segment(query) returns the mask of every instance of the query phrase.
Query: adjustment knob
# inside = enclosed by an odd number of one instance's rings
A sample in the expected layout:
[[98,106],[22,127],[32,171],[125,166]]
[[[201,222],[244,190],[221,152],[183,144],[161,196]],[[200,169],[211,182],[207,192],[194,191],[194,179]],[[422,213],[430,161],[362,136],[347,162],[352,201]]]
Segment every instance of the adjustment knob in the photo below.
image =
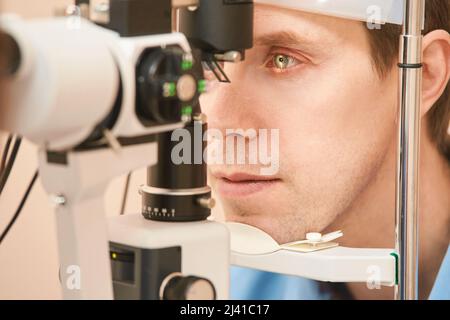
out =
[[201,75],[193,65],[192,57],[185,54],[179,47],[169,47],[167,48],[155,48],[144,51],[139,60],[136,70],[137,83],[136,94],[136,113],[143,124],[149,126],[157,124],[164,124],[182,121],[184,117],[191,117],[193,106],[197,104],[200,95],[204,86],[204,82]]
[[164,280],[161,286],[160,294],[160,298],[164,300],[216,300],[216,292],[214,286],[210,280],[204,278],[193,276],[183,276],[179,274],[171,274]]
[[215,207],[216,203],[215,199],[210,197],[204,198],[206,197],[201,197],[203,198],[199,198],[197,201],[199,205],[205,208],[212,209]]

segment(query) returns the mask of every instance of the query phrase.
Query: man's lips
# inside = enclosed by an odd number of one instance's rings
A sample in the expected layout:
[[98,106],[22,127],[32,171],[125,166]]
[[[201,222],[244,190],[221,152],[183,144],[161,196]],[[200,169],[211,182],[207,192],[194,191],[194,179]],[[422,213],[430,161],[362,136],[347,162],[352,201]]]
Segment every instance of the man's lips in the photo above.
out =
[[213,175],[216,179],[216,189],[222,196],[227,197],[241,197],[250,195],[261,191],[268,188],[272,187],[281,181],[280,179],[272,176],[265,176],[253,175],[245,173],[235,173],[229,174],[217,173],[213,173]]

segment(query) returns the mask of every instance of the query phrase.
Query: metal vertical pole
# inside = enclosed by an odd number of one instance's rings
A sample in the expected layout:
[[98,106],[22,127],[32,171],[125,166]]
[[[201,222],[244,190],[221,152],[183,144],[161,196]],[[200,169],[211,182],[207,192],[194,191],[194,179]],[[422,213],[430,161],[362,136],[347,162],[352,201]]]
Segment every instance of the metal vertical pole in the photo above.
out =
[[396,178],[396,248],[398,255],[398,284],[396,288],[396,299],[405,300],[418,299],[418,218],[419,174],[420,128],[421,91],[422,87],[422,32],[424,24],[425,0],[404,0],[404,23],[400,46],[399,71],[400,77],[398,147]]

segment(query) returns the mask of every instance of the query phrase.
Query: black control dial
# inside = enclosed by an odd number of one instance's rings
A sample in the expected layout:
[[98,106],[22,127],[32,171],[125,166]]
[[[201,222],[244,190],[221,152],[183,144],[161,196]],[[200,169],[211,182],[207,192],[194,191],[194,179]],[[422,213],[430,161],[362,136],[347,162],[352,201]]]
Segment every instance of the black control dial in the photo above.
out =
[[216,300],[216,292],[214,286],[211,281],[207,279],[194,276],[183,276],[180,274],[172,274],[167,277],[163,283],[161,287],[161,298],[165,300]]
[[200,94],[204,91],[205,83],[201,74],[196,74],[193,68],[193,62],[192,58],[177,47],[171,47],[167,48],[154,48],[147,50],[142,54],[136,69],[136,81],[137,85],[136,100],[136,113],[143,124],[147,126],[179,122],[183,120],[189,121],[193,110],[193,106],[197,105]]

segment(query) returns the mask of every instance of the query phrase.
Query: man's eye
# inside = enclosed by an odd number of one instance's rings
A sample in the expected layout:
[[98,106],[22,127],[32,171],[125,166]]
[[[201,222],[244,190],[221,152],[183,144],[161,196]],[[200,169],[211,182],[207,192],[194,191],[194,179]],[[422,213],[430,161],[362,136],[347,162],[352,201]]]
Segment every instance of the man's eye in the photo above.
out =
[[299,61],[293,57],[285,54],[275,54],[268,63],[267,67],[276,69],[278,71],[283,71],[292,67],[294,67],[300,63],[300,61]]

